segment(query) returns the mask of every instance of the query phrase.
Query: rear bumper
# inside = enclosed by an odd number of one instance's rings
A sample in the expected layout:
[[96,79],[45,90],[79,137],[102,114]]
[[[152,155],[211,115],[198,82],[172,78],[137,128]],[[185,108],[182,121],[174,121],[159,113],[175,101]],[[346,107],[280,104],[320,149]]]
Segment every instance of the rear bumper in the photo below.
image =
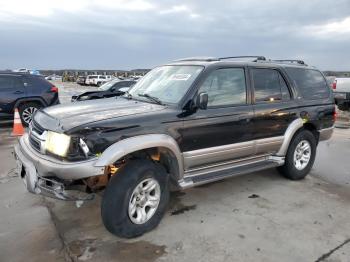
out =
[[94,166],[96,159],[89,160],[89,161],[69,163],[61,161],[41,155],[30,148],[27,133],[19,140],[19,144],[14,147],[14,153],[17,164],[17,169],[22,178],[27,189],[30,193],[40,194],[51,197],[66,200],[86,200],[91,198],[91,196],[83,192],[75,190],[66,190],[65,181],[69,181],[69,182],[86,177],[101,175],[104,173],[104,168]]
[[333,92],[334,97],[337,104],[340,104],[345,102],[349,102],[350,100],[350,93],[348,92]]
[[319,141],[323,141],[328,140],[330,139],[334,131],[334,127],[329,127],[331,128],[327,128],[319,130]]

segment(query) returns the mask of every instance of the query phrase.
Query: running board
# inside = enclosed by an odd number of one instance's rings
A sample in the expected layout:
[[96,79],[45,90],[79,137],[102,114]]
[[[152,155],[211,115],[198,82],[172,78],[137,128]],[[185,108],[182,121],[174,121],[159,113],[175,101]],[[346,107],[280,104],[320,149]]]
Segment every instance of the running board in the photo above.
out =
[[179,183],[181,189],[184,189],[216,181],[245,174],[279,166],[284,165],[284,158],[282,157],[268,156],[236,162],[230,162],[223,164],[214,166],[210,166],[205,168],[196,169],[185,172],[185,177]]

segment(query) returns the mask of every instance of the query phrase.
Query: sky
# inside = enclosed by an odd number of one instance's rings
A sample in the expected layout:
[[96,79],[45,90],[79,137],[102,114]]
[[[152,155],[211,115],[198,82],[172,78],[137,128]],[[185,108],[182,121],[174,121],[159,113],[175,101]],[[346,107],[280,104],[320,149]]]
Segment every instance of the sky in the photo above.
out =
[[33,69],[123,69],[150,68],[180,58],[198,56],[209,56],[262,55],[272,59],[300,59],[323,70],[350,70],[350,0],[227,0],[213,1],[177,0],[11,0],[0,0],[0,69],[28,68]]

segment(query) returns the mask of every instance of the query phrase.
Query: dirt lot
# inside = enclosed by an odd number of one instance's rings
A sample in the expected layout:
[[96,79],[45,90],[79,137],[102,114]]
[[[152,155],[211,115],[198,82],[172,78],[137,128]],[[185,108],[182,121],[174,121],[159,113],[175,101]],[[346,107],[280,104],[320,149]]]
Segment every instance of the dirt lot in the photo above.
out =
[[[0,261],[238,261],[349,261],[350,251],[350,193],[349,189],[350,177],[350,129],[337,129],[332,139],[319,145],[317,159],[311,174],[304,181],[294,182],[284,179],[273,169],[246,175],[172,194],[171,201],[168,211],[157,229],[137,239],[127,240],[116,238],[105,230],[100,219],[100,196],[78,208],[75,202],[64,202],[25,193],[23,184],[13,171],[15,164],[11,155],[12,145],[17,141],[9,136],[10,129],[2,127],[0,131],[0,202],[1,206],[0,221]],[[75,90],[74,86],[60,86],[62,101],[69,101],[69,97]]]

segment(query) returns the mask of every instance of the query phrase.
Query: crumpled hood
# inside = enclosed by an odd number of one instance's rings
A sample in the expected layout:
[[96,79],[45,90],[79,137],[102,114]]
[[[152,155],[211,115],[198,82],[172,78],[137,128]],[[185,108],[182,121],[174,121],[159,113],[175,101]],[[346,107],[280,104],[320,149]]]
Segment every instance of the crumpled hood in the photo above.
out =
[[35,114],[34,120],[45,129],[56,131],[66,131],[72,128],[80,126],[89,123],[107,119],[123,117],[132,115],[148,113],[164,109],[165,107],[160,105],[121,98],[116,99],[114,98],[91,100],[85,101],[53,106],[39,111]]

